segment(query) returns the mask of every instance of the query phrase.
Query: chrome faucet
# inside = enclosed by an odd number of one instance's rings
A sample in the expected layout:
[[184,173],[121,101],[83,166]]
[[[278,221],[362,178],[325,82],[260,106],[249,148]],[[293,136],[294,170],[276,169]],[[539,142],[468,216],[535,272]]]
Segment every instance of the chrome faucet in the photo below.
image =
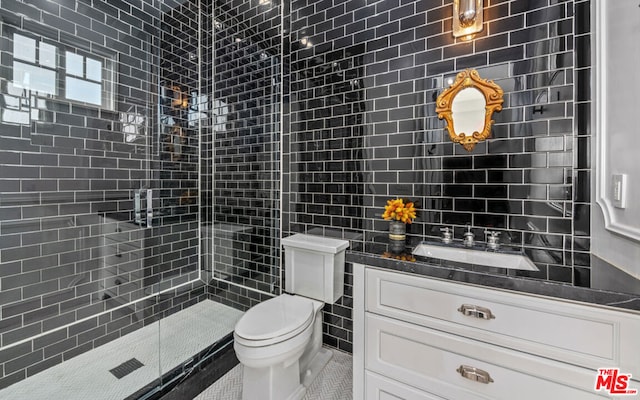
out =
[[485,230],[485,234],[487,237],[487,246],[489,249],[496,250],[499,246],[499,241],[498,236],[499,236],[501,232],[495,231],[491,231]]
[[453,233],[451,228],[447,227],[440,228],[440,231],[443,231],[442,242],[446,244],[450,244],[452,242],[453,238]]
[[468,231],[463,234],[463,243],[465,247],[473,247],[474,245],[474,235],[472,231],[471,233],[471,228],[469,224],[467,224],[467,230]]

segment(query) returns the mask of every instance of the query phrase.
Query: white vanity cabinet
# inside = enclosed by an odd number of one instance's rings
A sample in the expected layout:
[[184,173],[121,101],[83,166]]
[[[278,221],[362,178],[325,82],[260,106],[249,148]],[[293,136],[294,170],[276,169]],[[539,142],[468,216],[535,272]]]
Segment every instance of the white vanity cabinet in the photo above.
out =
[[571,302],[440,280],[354,264],[354,400],[441,399],[596,399],[607,398],[608,393],[594,391],[598,368],[620,368],[621,373],[633,374],[629,388],[640,388],[640,322],[640,315]]

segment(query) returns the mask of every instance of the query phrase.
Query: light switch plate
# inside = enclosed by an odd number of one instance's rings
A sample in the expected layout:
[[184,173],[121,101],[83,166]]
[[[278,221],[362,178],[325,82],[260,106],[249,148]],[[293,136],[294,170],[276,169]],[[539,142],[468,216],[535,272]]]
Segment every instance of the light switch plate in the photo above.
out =
[[626,208],[626,202],[627,180],[627,174],[612,174],[612,198],[614,207],[619,208]]

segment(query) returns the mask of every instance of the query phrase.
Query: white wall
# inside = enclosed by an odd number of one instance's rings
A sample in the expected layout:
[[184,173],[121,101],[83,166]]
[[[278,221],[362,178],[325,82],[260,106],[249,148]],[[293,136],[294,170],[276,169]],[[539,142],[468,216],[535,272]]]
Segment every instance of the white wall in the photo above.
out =
[[[640,20],[637,0],[592,1],[594,65],[594,141],[593,152],[594,168],[593,203],[591,208],[592,234],[591,250],[593,254],[640,279],[640,161],[640,102],[638,98],[640,91],[640,82],[638,70],[640,63]],[[612,174],[628,174],[627,205],[624,209],[615,207],[612,200]]]
[[597,205],[592,208],[592,229],[591,252],[595,255],[640,280],[640,245],[637,241],[628,239],[623,236],[607,231],[604,225],[604,218],[601,210]]

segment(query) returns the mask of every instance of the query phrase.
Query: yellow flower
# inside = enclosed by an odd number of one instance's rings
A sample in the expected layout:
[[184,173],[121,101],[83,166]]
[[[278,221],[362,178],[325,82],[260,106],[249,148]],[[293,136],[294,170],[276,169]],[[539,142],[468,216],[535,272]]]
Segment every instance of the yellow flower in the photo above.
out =
[[397,220],[406,223],[411,224],[416,217],[416,211],[415,206],[413,202],[409,202],[405,204],[403,199],[398,198],[393,200],[388,200],[385,209],[384,213],[382,215],[383,219],[388,220]]

